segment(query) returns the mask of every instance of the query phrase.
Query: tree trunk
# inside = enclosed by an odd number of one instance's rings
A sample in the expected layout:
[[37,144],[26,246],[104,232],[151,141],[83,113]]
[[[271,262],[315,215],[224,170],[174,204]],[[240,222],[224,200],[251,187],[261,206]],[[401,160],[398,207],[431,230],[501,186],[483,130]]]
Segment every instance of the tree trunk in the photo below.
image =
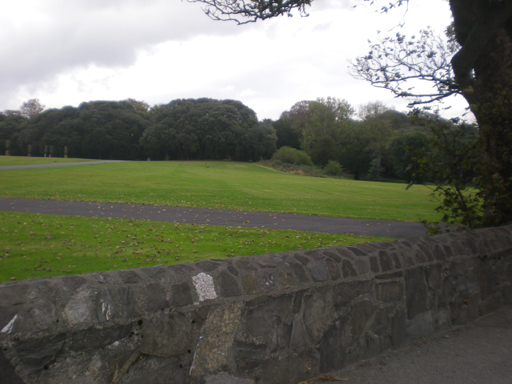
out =
[[453,59],[452,63],[456,79],[476,118],[479,125],[482,150],[484,155],[484,161],[480,183],[484,194],[484,225],[500,225],[512,222],[512,15],[512,2],[491,0],[450,0],[454,21],[456,37],[462,48]]

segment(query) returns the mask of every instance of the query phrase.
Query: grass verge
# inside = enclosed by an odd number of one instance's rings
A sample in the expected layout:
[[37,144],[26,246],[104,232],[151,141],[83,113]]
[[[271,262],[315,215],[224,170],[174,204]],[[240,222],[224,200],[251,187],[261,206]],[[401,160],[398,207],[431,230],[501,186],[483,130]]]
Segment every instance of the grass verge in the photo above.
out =
[[337,245],[346,245],[389,240],[384,238],[349,235],[330,234],[287,230],[260,229],[154,222],[135,220],[78,217],[11,212],[0,212],[0,282],[63,275],[69,275],[157,265],[162,264],[168,265],[207,259],[219,259],[230,257],[305,249],[313,249]]

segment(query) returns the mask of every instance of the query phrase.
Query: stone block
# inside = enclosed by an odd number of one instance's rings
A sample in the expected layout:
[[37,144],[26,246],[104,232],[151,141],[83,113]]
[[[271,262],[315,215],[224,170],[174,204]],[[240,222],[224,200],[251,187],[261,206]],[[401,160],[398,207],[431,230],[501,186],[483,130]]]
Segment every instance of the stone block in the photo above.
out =
[[162,314],[155,318],[144,320],[142,327],[142,331],[141,352],[145,354],[163,357],[168,357],[185,353],[192,348],[193,342],[193,327],[190,321],[184,314],[177,312],[173,312],[169,314]]
[[239,305],[235,304],[228,304],[218,308],[210,313],[205,323],[201,332],[200,341],[197,345],[195,350],[193,362],[190,369],[190,375],[193,379],[198,378],[203,378],[209,374],[217,372],[228,363],[229,352],[232,347],[237,330],[240,324],[241,314],[241,309]]
[[357,276],[357,272],[354,268],[350,260],[345,259],[342,263],[342,267],[343,277],[353,277]]
[[311,267],[310,268],[310,274],[313,280],[314,281],[318,282],[322,282],[328,280],[329,276],[329,274],[326,265],[323,263],[319,264],[317,264]]
[[256,337],[264,335],[268,333],[277,326],[283,323],[290,323],[292,316],[292,295],[286,295],[275,298],[270,298],[267,301],[256,307],[247,311],[245,318],[245,332],[252,337]]
[[176,308],[193,304],[193,298],[191,289],[190,285],[186,283],[174,285],[171,288],[171,303],[172,307]]
[[344,340],[346,340],[345,331],[345,319],[337,319],[323,335],[319,345],[318,351],[320,356],[320,372],[330,372],[339,369],[345,365],[346,355]]
[[269,344],[270,351],[273,352],[283,349],[287,348],[290,344],[292,329],[292,325],[285,324],[279,326],[273,331],[271,340]]
[[299,282],[304,283],[309,282],[309,279],[302,265],[298,263],[291,262],[289,265],[292,270],[297,278]]
[[373,256],[371,256],[370,259],[370,268],[373,273],[378,273],[380,272],[380,268],[379,263],[377,257]]
[[355,281],[342,283],[335,286],[334,291],[333,299],[335,307],[340,307],[344,306],[357,299],[361,296],[369,294],[372,291],[374,282],[371,280],[365,280],[363,281]]
[[338,264],[337,263],[333,261],[328,259],[326,262],[327,268],[329,273],[330,279],[334,281],[339,279],[341,276],[340,272],[338,268]]
[[437,264],[435,265],[431,265],[425,268],[428,287],[432,290],[436,291],[441,290],[442,286],[441,265]]
[[306,348],[310,345],[310,337],[306,327],[302,319],[297,317],[292,324],[292,330],[290,338],[290,342],[289,346],[292,351],[296,352],[302,350]]
[[242,294],[242,292],[237,280],[227,271],[223,271],[219,273],[217,280],[217,284],[220,290],[221,297],[229,297],[238,296]]
[[382,271],[383,272],[389,271],[393,269],[394,269],[393,263],[391,259],[391,258],[386,251],[379,251],[379,258]]
[[245,378],[241,378],[231,375],[226,372],[222,372],[217,374],[206,377],[206,379],[205,384],[255,384],[255,380]]
[[304,322],[312,338],[313,342],[315,342],[321,337],[321,333],[326,325],[331,320],[332,312],[332,308],[326,301],[326,295],[318,291],[304,298]]
[[306,266],[310,261],[311,260],[307,257],[299,254],[296,254],[292,257],[303,265]]
[[258,344],[239,341],[235,341],[232,349],[235,363],[238,371],[247,373],[251,372],[260,365],[269,357],[267,351],[266,345],[262,344]]
[[206,272],[211,272],[218,268],[221,264],[218,262],[213,261],[209,260],[203,260],[201,261],[193,263],[195,267],[200,270]]
[[2,381],[7,384],[24,384],[23,380],[21,379],[15,371],[15,367],[11,363],[4,355],[2,349],[0,349],[0,372],[2,377]]
[[117,271],[117,274],[121,279],[124,284],[133,284],[138,283],[142,281],[142,279],[138,274],[138,273],[131,269],[127,269],[129,270],[123,270]]
[[63,348],[66,341],[66,335],[62,333],[37,339],[32,339],[17,343],[14,348],[19,361],[21,370],[29,374],[33,374],[43,369],[54,360]]
[[332,260],[337,263],[340,263],[342,259],[340,256],[333,252],[329,251],[324,251],[323,254]]
[[75,351],[88,351],[105,347],[117,341],[130,336],[132,329],[132,324],[122,325],[105,328],[89,328],[75,332],[69,337],[71,341],[70,350]]
[[350,313],[351,319],[350,319],[352,327],[352,338],[355,339],[359,338],[367,327],[369,322],[372,318],[375,311],[375,306],[368,300],[364,300],[354,305]]
[[375,285],[376,299],[381,302],[388,303],[403,300],[403,292],[404,292],[402,283],[394,281],[394,282],[379,283]]
[[405,279],[406,301],[407,313],[408,319],[412,319],[419,314],[425,312],[429,309],[427,303],[427,287],[423,268],[417,268],[405,271]]
[[397,349],[404,345],[407,339],[406,328],[406,316],[404,311],[400,309],[396,313],[393,317],[391,326],[392,326],[391,333],[392,331],[391,338],[393,348]]
[[411,343],[422,339],[426,337],[434,334],[434,321],[431,313],[426,313],[413,321],[408,328],[407,333],[408,339]]
[[[140,290],[143,295],[142,302],[139,304],[145,308],[146,312],[151,313],[169,308],[169,304],[167,300],[166,294],[163,288],[160,284],[156,283],[149,283],[143,285]],[[182,292],[177,292],[177,289],[174,285],[171,289],[171,300],[175,306],[182,303],[184,298],[183,294],[180,298],[174,295],[182,294]],[[127,304],[131,294],[131,290],[126,294],[127,300]]]
[[242,278],[242,283],[244,291],[244,293],[250,295],[259,293],[258,292],[258,281],[256,277],[256,276],[249,274],[244,274]]

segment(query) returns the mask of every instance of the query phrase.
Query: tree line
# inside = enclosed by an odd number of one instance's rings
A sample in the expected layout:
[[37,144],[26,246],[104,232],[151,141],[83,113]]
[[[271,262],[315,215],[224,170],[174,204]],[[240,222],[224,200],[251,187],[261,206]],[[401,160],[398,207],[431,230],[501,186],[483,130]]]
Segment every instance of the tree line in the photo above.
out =
[[240,102],[231,100],[203,99],[180,99],[151,108],[145,103],[131,99],[122,101],[102,101],[84,102],[77,108],[68,106],[60,109],[50,109],[43,112],[38,100],[31,100],[23,105],[20,111],[5,111],[0,114],[0,153],[7,151],[10,155],[52,156],[61,157],[66,156],[79,158],[136,160],[150,158],[158,160],[230,159],[242,161],[254,161],[272,156],[277,140],[275,131],[270,123],[258,121],[255,112]]
[[[366,177],[374,180],[383,177],[411,181],[420,175],[413,157],[422,150],[423,157],[432,152],[432,134],[418,124],[414,124],[405,114],[389,108],[379,102],[371,102],[359,108],[358,112],[345,100],[330,97],[309,101],[301,101],[282,113],[279,119],[259,121],[254,111],[240,102],[232,100],[194,99],[179,99],[150,108],[148,104],[131,99],[122,101],[98,101],[83,103],[77,108],[69,107],[45,110],[37,100],[30,100],[17,111],[5,111],[0,114],[0,153],[23,156],[45,156],[102,159],[140,160],[148,158],[156,160],[221,160],[254,161],[271,158],[278,148],[289,147],[302,151],[310,157],[314,165],[324,168],[327,164],[338,163],[345,173],[353,174],[355,179]],[[476,138],[477,130],[469,128],[464,131],[465,140],[471,142]]]

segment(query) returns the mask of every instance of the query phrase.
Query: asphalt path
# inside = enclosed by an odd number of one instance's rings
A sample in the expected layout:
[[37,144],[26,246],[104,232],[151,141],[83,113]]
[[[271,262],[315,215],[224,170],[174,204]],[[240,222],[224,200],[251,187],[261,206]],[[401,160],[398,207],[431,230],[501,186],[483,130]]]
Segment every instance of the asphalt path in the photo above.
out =
[[[351,379],[346,383],[355,384],[466,384],[512,384],[512,307],[508,306],[475,321],[465,326],[453,329],[447,332],[435,335],[396,351],[391,351],[372,359],[359,362],[343,370],[328,375],[338,379]],[[311,384],[324,383],[335,384],[341,381],[327,380],[315,380]]]
[[78,216],[132,219],[167,222],[205,224],[212,225],[284,229],[330,233],[375,236],[391,238],[416,238],[426,235],[426,227],[421,223],[378,220],[356,219],[320,216],[287,214],[283,213],[244,211],[162,206],[93,202],[0,198],[0,211],[24,212]]

